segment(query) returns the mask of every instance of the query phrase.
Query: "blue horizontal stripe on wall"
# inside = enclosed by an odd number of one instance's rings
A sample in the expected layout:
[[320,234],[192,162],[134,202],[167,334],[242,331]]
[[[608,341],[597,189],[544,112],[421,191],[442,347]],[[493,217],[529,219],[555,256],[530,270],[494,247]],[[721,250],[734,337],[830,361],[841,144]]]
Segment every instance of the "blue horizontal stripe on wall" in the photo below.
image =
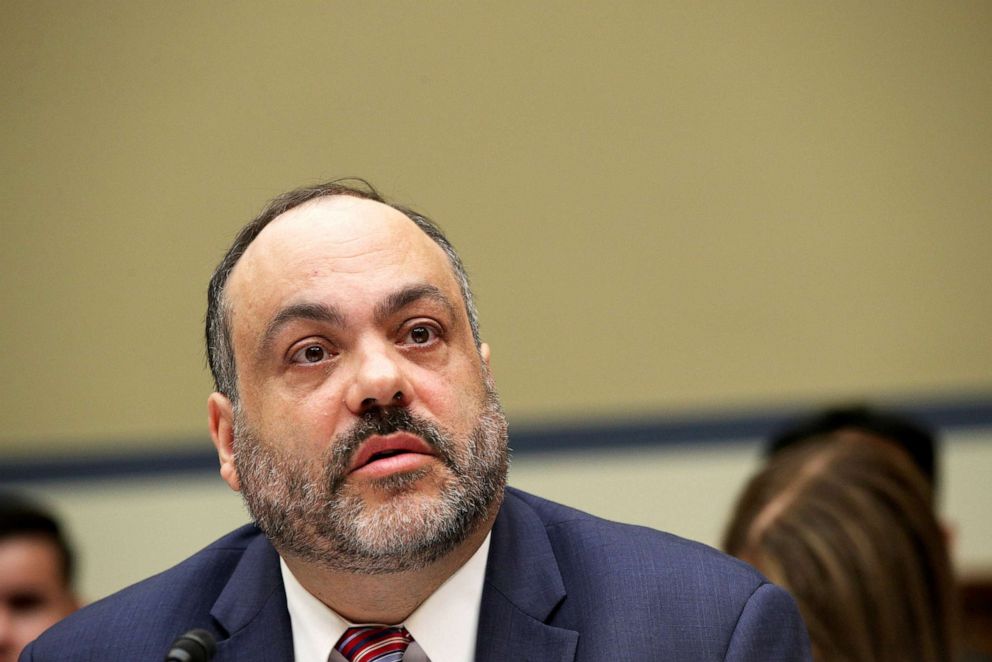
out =
[[[564,452],[642,447],[661,447],[679,444],[751,443],[763,439],[792,420],[811,411],[807,408],[740,411],[641,419],[598,420],[576,423],[536,426],[511,426],[510,444],[515,455],[539,452]],[[115,454],[35,459],[0,459],[0,484],[74,480],[87,481],[216,472],[219,464],[210,443],[206,440],[193,450],[190,443],[175,444],[156,452],[137,451]],[[972,428],[992,428],[992,395],[926,404],[919,403],[902,406],[886,405],[886,409],[904,414],[941,432]]]

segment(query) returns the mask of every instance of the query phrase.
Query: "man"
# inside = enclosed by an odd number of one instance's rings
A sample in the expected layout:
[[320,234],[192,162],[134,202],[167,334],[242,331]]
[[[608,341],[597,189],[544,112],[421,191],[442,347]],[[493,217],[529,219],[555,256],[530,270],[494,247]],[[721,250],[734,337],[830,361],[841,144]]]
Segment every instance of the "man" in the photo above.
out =
[[44,631],[77,608],[77,600],[72,588],[73,556],[56,520],[41,508],[13,495],[0,493],[0,662],[15,662],[26,645]]
[[645,529],[610,523],[505,487],[508,457],[506,424],[490,371],[490,347],[482,342],[466,273],[455,251],[434,224],[413,211],[387,204],[370,187],[334,182],[292,192],[277,199],[240,233],[210,282],[207,322],[208,356],[217,386],[208,403],[210,428],[225,482],[241,493],[258,527],[242,527],[179,566],[88,608],[28,649],[25,660],[127,659],[160,658],[175,636],[191,628],[206,628],[218,642],[215,660],[420,661],[786,660],[806,659],[806,634],[791,599],[748,567],[697,544]]

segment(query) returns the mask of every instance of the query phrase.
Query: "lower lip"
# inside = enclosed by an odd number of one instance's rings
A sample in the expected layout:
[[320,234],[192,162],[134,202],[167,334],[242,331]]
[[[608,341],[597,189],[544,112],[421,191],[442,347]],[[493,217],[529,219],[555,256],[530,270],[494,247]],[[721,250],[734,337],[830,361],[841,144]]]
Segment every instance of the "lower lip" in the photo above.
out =
[[408,452],[376,460],[352,471],[350,475],[368,478],[381,478],[400,473],[409,473],[423,468],[434,459],[432,455]]

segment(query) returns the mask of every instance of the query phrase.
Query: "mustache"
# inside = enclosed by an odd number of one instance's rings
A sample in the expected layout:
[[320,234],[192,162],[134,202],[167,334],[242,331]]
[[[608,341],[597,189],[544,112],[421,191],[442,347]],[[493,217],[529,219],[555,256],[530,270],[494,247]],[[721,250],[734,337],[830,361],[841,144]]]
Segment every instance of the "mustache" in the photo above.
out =
[[453,469],[457,469],[454,454],[454,449],[449,437],[430,421],[414,415],[407,410],[398,408],[379,408],[365,412],[349,430],[338,435],[332,447],[330,464],[338,469],[339,474],[345,472],[354,454],[364,442],[373,436],[384,436],[397,432],[405,432],[413,434],[424,440],[444,463]]

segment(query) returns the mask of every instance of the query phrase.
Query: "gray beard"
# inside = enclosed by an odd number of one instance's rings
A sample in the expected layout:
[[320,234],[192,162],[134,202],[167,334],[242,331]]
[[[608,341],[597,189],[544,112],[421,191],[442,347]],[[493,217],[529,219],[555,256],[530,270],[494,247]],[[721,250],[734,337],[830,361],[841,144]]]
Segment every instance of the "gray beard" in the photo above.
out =
[[[509,462],[506,420],[496,391],[488,380],[479,422],[466,439],[460,442],[433,423],[396,407],[371,410],[349,431],[338,436],[323,455],[317,472],[313,460],[289,453],[276,441],[261,439],[237,405],[234,414],[234,459],[241,484],[241,493],[252,518],[279,551],[333,571],[366,574],[387,574],[423,569],[449,554],[497,509],[503,497]],[[435,465],[415,472],[390,475],[373,483],[374,488],[390,496],[380,504],[369,504],[345,481],[351,455],[370,436],[387,434],[400,430],[414,433],[430,444],[443,464],[440,495],[424,495],[415,488],[419,480],[440,469]]]

